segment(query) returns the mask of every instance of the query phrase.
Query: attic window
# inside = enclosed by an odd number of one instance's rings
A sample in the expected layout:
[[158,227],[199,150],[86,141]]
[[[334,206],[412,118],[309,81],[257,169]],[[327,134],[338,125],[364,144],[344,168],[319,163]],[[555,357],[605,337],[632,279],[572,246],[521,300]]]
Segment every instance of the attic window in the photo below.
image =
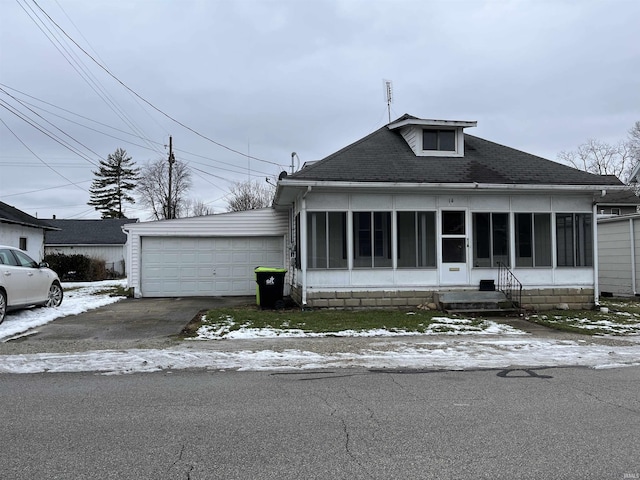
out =
[[456,134],[455,130],[439,130],[425,129],[423,132],[423,150],[432,151],[456,151],[455,145],[456,143]]

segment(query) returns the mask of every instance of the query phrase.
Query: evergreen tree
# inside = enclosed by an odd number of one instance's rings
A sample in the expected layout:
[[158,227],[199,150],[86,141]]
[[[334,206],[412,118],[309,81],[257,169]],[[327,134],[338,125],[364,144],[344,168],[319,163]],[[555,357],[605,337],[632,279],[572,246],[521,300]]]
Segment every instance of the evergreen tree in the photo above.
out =
[[131,157],[127,155],[126,150],[118,148],[113,154],[108,155],[107,159],[100,162],[98,171],[94,171],[95,178],[89,190],[91,200],[87,203],[102,213],[102,218],[125,218],[123,207],[125,203],[135,203],[135,199],[128,193],[136,188],[136,182],[139,178],[139,168],[134,167]]

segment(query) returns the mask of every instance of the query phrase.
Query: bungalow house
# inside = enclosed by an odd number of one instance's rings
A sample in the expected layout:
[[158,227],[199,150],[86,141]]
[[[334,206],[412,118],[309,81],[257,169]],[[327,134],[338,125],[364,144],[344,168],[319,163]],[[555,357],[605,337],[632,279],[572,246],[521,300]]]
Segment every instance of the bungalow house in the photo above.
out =
[[105,261],[106,269],[123,276],[126,272],[125,264],[127,236],[122,229],[123,225],[138,221],[134,219],[78,219],[52,219],[47,222],[58,229],[49,231],[45,234],[45,254],[51,254],[55,253],[69,255],[78,254]]
[[34,259],[38,261],[42,260],[44,256],[44,239],[45,231],[55,231],[56,229],[47,222],[36,218],[18,209],[3,202],[0,202],[0,244],[17,247],[26,252]]
[[[125,226],[131,242],[131,286],[137,296],[162,296],[218,294],[211,276],[218,275],[217,252],[221,254],[227,281],[239,280],[232,272],[237,261],[248,267],[263,265],[288,268],[285,291],[302,306],[346,308],[413,306],[434,301],[442,292],[475,290],[500,281],[499,273],[505,271],[522,284],[523,305],[544,310],[563,302],[576,307],[592,306],[597,292],[596,203],[612,191],[624,188],[616,178],[591,174],[467,134],[464,129],[476,126],[476,121],[427,120],[406,115],[320,161],[309,164],[291,175],[281,174],[272,209]],[[225,289],[221,294],[251,294],[255,289],[251,268],[242,271],[243,287]],[[267,249],[272,255],[249,263],[247,259],[259,249]]]

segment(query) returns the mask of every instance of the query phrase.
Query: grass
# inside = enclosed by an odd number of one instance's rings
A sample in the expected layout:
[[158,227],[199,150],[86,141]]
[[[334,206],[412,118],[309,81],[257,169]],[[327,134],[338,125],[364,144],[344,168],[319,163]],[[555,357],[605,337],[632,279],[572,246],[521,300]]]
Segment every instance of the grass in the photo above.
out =
[[608,313],[604,313],[599,310],[579,311],[564,311],[556,310],[529,316],[530,321],[558,330],[589,335],[619,335],[640,334],[640,303],[634,299],[607,299],[600,302],[600,306],[608,308]]
[[[254,306],[238,307],[209,310],[202,318],[191,323],[183,333],[187,337],[196,335],[198,330],[203,326],[210,330],[234,331],[243,328],[264,329],[268,328],[282,330],[298,329],[308,333],[329,334],[349,330],[359,332],[382,329],[394,332],[423,333],[427,331],[441,333],[458,330],[458,326],[442,323],[443,313],[438,311],[362,310],[322,310],[304,311],[297,309],[291,309],[278,311],[262,310]],[[458,324],[463,324],[466,329],[483,330],[486,323],[483,319],[460,319]]]

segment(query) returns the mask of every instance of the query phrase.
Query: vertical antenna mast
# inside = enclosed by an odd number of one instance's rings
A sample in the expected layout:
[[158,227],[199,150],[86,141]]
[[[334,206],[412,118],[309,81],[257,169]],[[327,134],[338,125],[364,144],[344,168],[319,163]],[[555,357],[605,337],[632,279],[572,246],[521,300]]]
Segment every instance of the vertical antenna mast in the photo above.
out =
[[390,108],[391,104],[393,101],[393,91],[392,82],[389,80],[383,80],[384,84],[385,94],[388,112],[388,120],[390,124],[391,122],[391,117]]

